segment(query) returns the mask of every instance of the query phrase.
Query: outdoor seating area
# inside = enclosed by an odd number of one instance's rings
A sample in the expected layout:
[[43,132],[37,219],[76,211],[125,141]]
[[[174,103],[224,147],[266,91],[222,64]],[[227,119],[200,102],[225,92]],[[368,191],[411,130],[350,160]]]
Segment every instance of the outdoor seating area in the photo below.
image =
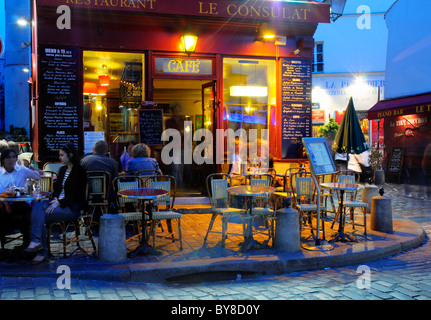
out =
[[[163,255],[203,248],[207,250],[220,250],[232,254],[239,254],[255,249],[273,249],[277,210],[281,208],[286,198],[291,200],[292,208],[298,210],[301,244],[315,240],[317,228],[321,231],[321,239],[336,244],[333,240],[348,241],[367,241],[367,230],[366,215],[368,204],[361,201],[361,185],[354,185],[354,176],[347,172],[339,172],[319,177],[317,187],[306,167],[287,171],[281,176],[286,192],[276,192],[278,174],[249,174],[235,178],[246,183],[232,186],[232,178],[227,174],[218,173],[207,176],[208,204],[203,204],[195,210],[186,204],[176,205],[176,182],[174,177],[164,175],[138,176],[123,176],[111,180],[110,175],[100,171],[88,172],[87,191],[87,206],[79,219],[48,226],[48,242],[51,255],[66,257],[79,250],[85,254],[93,255],[97,252],[98,232],[98,220],[102,214],[118,214],[123,216],[125,221],[128,254],[144,243]],[[56,178],[50,167],[43,176],[40,191],[52,192],[52,181]],[[163,191],[158,195],[151,197],[139,196],[136,192],[143,189]],[[356,187],[344,191],[326,186],[337,182]],[[111,189],[114,193],[118,211],[109,210],[109,195]],[[317,225],[317,188],[320,188],[320,226]],[[13,240],[5,243],[5,248],[12,248],[20,243],[15,234]],[[355,236],[335,239],[340,232]],[[132,191],[127,196],[120,192],[125,190]],[[149,211],[147,205],[153,207]]]

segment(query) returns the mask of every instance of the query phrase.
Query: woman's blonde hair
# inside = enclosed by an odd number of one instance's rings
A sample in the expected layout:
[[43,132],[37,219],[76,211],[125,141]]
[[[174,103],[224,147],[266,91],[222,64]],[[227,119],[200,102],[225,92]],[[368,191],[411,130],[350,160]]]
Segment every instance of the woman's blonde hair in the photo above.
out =
[[132,150],[132,156],[133,158],[144,157],[149,157],[150,155],[150,149],[146,144],[140,143],[136,145],[135,145]]

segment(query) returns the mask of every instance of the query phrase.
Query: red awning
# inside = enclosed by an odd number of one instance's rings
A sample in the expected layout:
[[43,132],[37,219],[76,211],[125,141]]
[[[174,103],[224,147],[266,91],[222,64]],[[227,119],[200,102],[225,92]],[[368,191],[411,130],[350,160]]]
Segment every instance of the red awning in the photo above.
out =
[[416,114],[422,113],[431,112],[431,93],[417,95],[404,97],[395,99],[385,100],[380,101],[374,105],[371,109],[368,110],[368,119],[370,120],[403,115]]

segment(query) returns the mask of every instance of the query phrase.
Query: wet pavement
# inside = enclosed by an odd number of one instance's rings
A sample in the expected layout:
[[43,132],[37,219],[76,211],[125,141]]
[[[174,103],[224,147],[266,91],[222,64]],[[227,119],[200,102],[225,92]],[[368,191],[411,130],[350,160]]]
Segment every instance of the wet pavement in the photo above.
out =
[[[65,260],[57,252],[57,257],[44,265],[30,268],[23,263],[0,263],[1,276],[0,299],[65,299],[69,300],[106,299],[122,300],[131,299],[153,299],[157,300],[174,299],[188,300],[211,299],[259,300],[290,299],[429,299],[431,290],[429,268],[431,253],[430,247],[425,235],[413,248],[392,254],[388,258],[383,254],[367,259],[339,262],[348,252],[351,257],[359,245],[367,251],[375,251],[377,242],[386,242],[382,247],[387,247],[388,238],[370,233],[374,241],[360,241],[356,243],[336,243],[334,250],[324,253],[325,256],[335,256],[337,249],[341,252],[332,266],[321,263],[307,270],[290,270],[283,272],[283,268],[273,269],[269,266],[292,260],[283,260],[274,249],[253,250],[246,253],[239,251],[242,236],[229,236],[224,249],[220,245],[220,235],[212,235],[208,240],[208,246],[202,247],[203,237],[209,222],[209,214],[184,214],[183,219],[184,251],[178,251],[178,244],[167,241],[158,244],[157,248],[163,252],[162,256],[153,257],[139,256],[126,263],[128,271],[121,276],[119,270],[124,265],[100,263],[90,250],[85,254],[79,253]],[[413,227],[420,235],[420,230],[431,231],[431,199],[419,199],[413,192],[413,197],[406,197],[399,185],[385,185],[386,195],[392,199],[392,208],[395,224],[407,223],[408,227]],[[358,266],[368,266],[371,277],[371,288],[358,289]],[[72,274],[70,289],[62,289],[58,282],[62,274],[61,266],[69,266]],[[146,276],[141,279],[131,277],[135,271],[135,277],[140,269],[147,269],[154,279],[159,277],[165,281],[148,281]],[[73,274],[75,265],[80,265],[93,270],[93,276],[83,272],[79,275],[81,279],[76,279]],[[172,273],[170,278],[166,278],[175,264],[180,264],[184,273]],[[230,231],[241,231],[241,224],[229,223]],[[322,254],[303,250],[299,260],[304,260],[305,255]],[[335,231],[327,227],[327,237],[329,240]],[[373,250],[363,247],[367,243],[373,243]],[[333,218],[329,213],[327,220],[328,225]],[[357,235],[363,230],[358,228]],[[418,239],[419,235],[411,238]],[[216,267],[224,266],[221,270]]]

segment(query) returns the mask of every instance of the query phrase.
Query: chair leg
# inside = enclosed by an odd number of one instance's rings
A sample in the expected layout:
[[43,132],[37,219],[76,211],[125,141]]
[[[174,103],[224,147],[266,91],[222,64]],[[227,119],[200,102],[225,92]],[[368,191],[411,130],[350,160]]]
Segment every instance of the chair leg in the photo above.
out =
[[214,221],[218,214],[217,213],[213,213],[208,227],[207,232],[204,239],[204,244],[206,243],[209,232],[211,231],[214,223]]
[[180,245],[180,251],[184,250],[183,249],[182,236],[181,230],[182,232],[181,227],[181,219],[178,219],[177,225],[178,229],[178,234]]
[[222,217],[222,247],[225,247],[225,241],[227,237],[226,231],[227,233],[227,226],[228,218],[226,217]]

